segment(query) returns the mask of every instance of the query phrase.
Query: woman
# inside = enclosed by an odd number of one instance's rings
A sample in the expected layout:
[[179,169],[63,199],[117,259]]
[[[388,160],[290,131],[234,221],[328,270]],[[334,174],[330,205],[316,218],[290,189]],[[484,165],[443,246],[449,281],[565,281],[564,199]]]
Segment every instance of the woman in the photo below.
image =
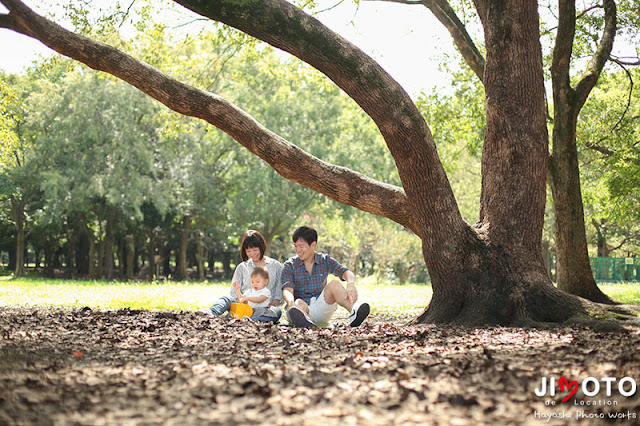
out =
[[[231,282],[240,282],[240,292],[243,294],[251,289],[251,273],[255,266],[261,266],[267,269],[269,273],[269,280],[267,286],[271,293],[271,300],[267,309],[262,309],[255,312],[251,318],[260,321],[270,321],[277,322],[281,315],[281,311],[280,306],[283,301],[281,283],[281,277],[282,265],[276,260],[264,255],[266,248],[266,241],[260,232],[253,230],[249,230],[244,233],[240,247],[240,251],[242,262],[237,265]],[[232,302],[237,302],[236,292],[233,285],[230,290],[230,295],[222,297],[208,309],[202,311],[215,315],[222,315],[230,309]]]

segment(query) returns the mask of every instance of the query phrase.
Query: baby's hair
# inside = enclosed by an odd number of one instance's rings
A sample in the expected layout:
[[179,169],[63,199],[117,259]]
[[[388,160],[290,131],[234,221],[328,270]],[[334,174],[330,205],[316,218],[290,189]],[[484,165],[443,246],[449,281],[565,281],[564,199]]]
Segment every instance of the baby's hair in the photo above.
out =
[[259,266],[255,266],[251,273],[251,277],[258,276],[256,275],[261,275],[264,279],[268,281],[269,279],[269,273],[267,269],[263,267]]

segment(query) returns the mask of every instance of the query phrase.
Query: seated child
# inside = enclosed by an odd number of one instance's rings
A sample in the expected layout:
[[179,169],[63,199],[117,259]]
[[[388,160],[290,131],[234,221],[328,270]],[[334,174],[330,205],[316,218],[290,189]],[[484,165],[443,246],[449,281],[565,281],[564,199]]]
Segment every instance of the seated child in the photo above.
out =
[[233,282],[233,286],[236,292],[237,300],[241,303],[247,303],[254,309],[254,313],[261,310],[260,308],[267,309],[271,298],[271,291],[266,287],[269,281],[269,273],[266,268],[259,266],[255,266],[251,273],[251,289],[243,295],[240,291],[240,283],[237,281]]

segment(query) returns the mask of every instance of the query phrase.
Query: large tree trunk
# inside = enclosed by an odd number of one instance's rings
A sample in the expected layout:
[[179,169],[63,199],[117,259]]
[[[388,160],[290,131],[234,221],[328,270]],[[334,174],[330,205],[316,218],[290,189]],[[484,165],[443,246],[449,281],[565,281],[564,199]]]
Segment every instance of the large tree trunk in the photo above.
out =
[[[487,126],[482,159],[482,186],[480,219],[473,229],[469,228],[448,244],[451,248],[435,256],[430,253],[438,248],[424,247],[434,292],[431,304],[419,320],[431,322],[452,322],[466,324],[516,324],[531,321],[564,321],[580,309],[580,302],[554,288],[544,266],[541,243],[545,201],[548,142],[545,117],[543,74],[536,4],[532,2],[490,1],[476,1],[484,29],[487,53],[484,80],[486,96]],[[437,240],[443,241],[446,236],[438,236]]]
[[11,202],[12,212],[16,233],[15,264],[14,277],[21,277],[25,275],[25,250],[26,246],[25,241],[25,225],[26,221],[25,208],[26,203],[22,200],[19,200],[12,196],[10,199]]
[[0,22],[4,26],[39,39],[52,48],[97,69],[108,72],[128,82],[178,112],[203,119],[221,129],[272,166],[280,174],[345,204],[392,219],[415,232],[422,239],[424,256],[432,279],[434,293],[432,302],[419,320],[440,323],[504,325],[566,320],[579,313],[585,314],[581,300],[554,288],[544,267],[541,254],[541,237],[544,213],[548,150],[548,137],[545,120],[544,89],[537,3],[529,1],[475,1],[484,27],[487,56],[484,77],[487,101],[487,129],[483,153],[481,209],[478,223],[471,227],[463,221],[428,126],[409,95],[374,60],[286,0],[257,0],[249,2],[202,2],[198,0],[178,1],[198,13],[229,25],[291,53],[324,73],[352,98],[376,123],[396,163],[403,188],[381,183],[345,168],[328,164],[312,156],[265,128],[249,115],[219,96],[189,87],[110,47],[75,35],[34,14],[17,0],[0,0],[11,11]]
[[596,302],[611,304],[615,303],[597,287],[591,268],[588,253],[581,192],[576,134],[578,115],[597,80],[612,49],[616,26],[616,4],[611,0],[604,0],[605,26],[600,45],[582,77],[573,88],[570,84],[570,64],[575,31],[576,19],[575,1],[561,0],[559,6],[558,34],[551,69],[554,103],[553,154],[550,163],[551,186],[556,223],[557,283],[558,288],[568,293],[577,295]]

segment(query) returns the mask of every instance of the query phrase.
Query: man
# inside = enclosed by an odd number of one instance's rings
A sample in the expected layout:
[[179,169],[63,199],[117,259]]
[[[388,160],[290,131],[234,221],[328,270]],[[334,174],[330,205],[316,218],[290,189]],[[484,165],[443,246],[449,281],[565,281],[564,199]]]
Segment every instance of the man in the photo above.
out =
[[[353,327],[359,326],[369,314],[370,308],[368,303],[356,304],[358,296],[355,284],[355,275],[327,254],[315,252],[317,241],[317,233],[315,229],[304,226],[295,231],[292,238],[297,256],[291,258],[283,264],[282,276],[283,296],[287,306],[287,315],[291,323],[298,327],[312,328],[319,324],[326,324],[337,309],[337,304],[343,307],[350,313],[349,324]],[[338,279],[327,283],[327,278],[330,273],[347,282],[346,290]]]

